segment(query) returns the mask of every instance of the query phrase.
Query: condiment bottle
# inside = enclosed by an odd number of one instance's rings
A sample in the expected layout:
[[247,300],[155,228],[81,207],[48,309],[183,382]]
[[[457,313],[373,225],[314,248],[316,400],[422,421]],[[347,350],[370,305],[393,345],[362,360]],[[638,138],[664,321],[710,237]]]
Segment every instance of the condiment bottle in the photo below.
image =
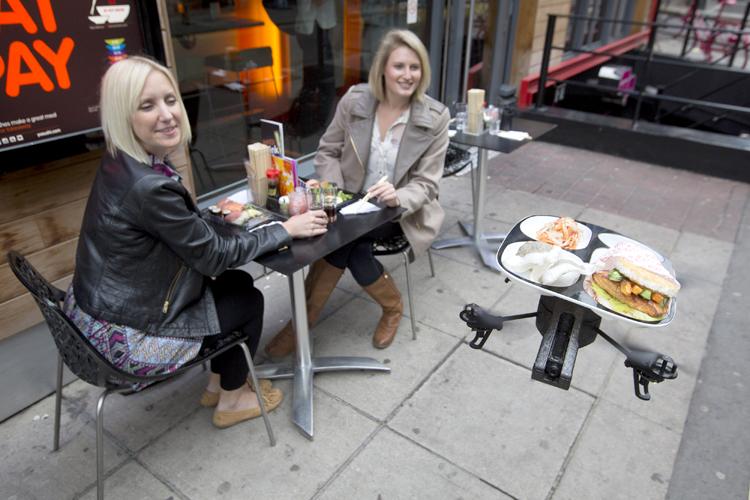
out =
[[279,170],[272,168],[267,170],[266,174],[268,181],[268,197],[277,197],[279,193],[278,194],[279,174]]

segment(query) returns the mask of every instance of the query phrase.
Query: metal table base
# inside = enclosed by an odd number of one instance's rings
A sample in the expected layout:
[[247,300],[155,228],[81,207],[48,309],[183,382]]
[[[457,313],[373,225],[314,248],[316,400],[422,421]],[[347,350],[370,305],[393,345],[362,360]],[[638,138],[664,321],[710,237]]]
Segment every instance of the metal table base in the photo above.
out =
[[479,147],[477,167],[477,180],[472,179],[472,196],[474,216],[474,224],[460,220],[459,224],[467,236],[463,237],[438,240],[433,243],[432,248],[437,250],[446,248],[472,246],[476,249],[485,265],[496,270],[500,270],[496,255],[500,244],[491,242],[497,240],[502,240],[506,237],[506,233],[483,233],[481,229],[484,215],[485,184],[487,165],[487,150]]
[[311,347],[306,309],[303,273],[299,270],[288,276],[291,296],[294,328],[296,333],[297,348],[294,362],[267,364],[256,367],[256,373],[258,377],[272,379],[294,377],[294,382],[292,400],[293,409],[292,416],[293,421],[308,439],[312,440],[314,435],[313,424],[313,378],[316,373],[355,370],[369,370],[390,372],[390,368],[372,358],[344,356],[336,357],[311,357]]

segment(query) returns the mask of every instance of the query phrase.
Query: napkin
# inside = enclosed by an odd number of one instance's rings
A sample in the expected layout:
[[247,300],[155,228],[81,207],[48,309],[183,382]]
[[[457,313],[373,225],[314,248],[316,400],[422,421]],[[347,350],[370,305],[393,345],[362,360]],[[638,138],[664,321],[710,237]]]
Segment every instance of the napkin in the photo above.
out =
[[519,141],[527,139],[533,139],[527,132],[519,131],[501,131],[496,134],[502,138]]
[[349,215],[362,214],[376,211],[381,209],[380,207],[369,202],[361,199],[341,209],[340,212],[343,215]]

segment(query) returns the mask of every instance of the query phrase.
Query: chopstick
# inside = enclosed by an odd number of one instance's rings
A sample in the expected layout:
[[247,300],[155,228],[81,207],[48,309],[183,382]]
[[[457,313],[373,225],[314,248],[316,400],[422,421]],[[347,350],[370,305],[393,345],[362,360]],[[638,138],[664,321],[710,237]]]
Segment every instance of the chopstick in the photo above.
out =
[[[379,185],[380,184],[388,180],[388,177],[389,176],[385,175],[377,181],[373,186]],[[365,194],[365,195],[362,199],[363,202],[367,202],[373,194],[369,192]]]

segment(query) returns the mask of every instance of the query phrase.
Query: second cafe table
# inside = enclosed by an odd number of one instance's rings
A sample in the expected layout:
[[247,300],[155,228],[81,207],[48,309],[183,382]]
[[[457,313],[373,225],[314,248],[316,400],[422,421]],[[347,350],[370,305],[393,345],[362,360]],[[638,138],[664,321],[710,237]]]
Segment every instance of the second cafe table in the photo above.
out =
[[292,318],[296,336],[297,348],[292,362],[258,365],[256,371],[258,378],[294,378],[292,402],[292,419],[306,437],[312,439],[314,434],[313,415],[313,377],[315,373],[356,370],[369,370],[389,372],[390,368],[372,358],[348,356],[326,357],[313,357],[308,325],[303,271],[304,267],[323,257],[374,229],[397,218],[406,209],[386,207],[378,211],[365,214],[344,216],[339,214],[336,221],[328,226],[328,232],[324,235],[308,239],[295,240],[286,250],[265,255],[255,260],[260,264],[288,277],[292,307]]
[[[464,237],[445,239],[434,242],[431,248],[435,250],[460,246],[473,246],[480,255],[485,265],[494,269],[499,270],[496,258],[496,252],[499,245],[493,247],[489,244],[490,240],[504,239],[505,234],[486,234],[482,232],[486,184],[487,157],[489,150],[505,153],[510,153],[531,141],[527,140],[519,141],[503,138],[484,132],[477,135],[459,132],[450,140],[454,143],[478,147],[477,181],[472,183],[472,192],[474,215],[473,224],[461,221],[460,225],[468,236]],[[518,131],[527,132],[532,139],[536,139],[554,129],[556,125],[539,121],[520,118],[513,118],[512,129]]]

